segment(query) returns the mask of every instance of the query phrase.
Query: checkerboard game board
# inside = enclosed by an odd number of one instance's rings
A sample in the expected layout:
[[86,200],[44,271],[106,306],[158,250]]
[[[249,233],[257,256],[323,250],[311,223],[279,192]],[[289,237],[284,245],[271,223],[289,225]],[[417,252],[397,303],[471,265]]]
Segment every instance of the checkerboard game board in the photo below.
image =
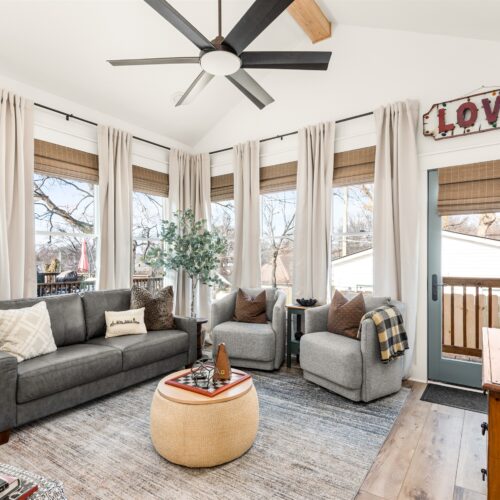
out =
[[176,378],[165,381],[165,384],[170,385],[202,394],[206,396],[212,397],[251,377],[249,374],[232,368],[231,373],[231,380],[217,381],[210,380],[209,386],[208,388],[204,388],[197,385],[191,372],[185,374]]

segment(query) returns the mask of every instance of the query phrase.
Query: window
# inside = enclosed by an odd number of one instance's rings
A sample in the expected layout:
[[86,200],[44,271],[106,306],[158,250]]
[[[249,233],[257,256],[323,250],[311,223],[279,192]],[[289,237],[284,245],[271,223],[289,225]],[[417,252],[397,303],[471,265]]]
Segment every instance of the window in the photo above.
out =
[[[36,240],[36,256],[38,291],[38,296],[59,293],[68,293],[95,288],[97,237],[95,222],[95,211],[96,187],[93,183],[48,176],[34,173],[34,203]],[[62,272],[66,274],[63,282],[60,276],[56,281],[56,276]]]
[[344,291],[371,291],[373,284],[372,230],[373,226],[373,184],[367,184],[333,187],[332,254],[332,260],[333,286]]
[[261,278],[263,286],[276,287],[285,290],[290,301],[292,297],[293,269],[293,250],[295,223],[296,201],[296,190],[261,194]]
[[141,192],[133,192],[133,221],[132,232],[133,242],[134,282],[137,284],[143,284],[147,285],[154,281],[154,288],[160,288],[163,282],[164,270],[152,267],[147,264],[147,255],[150,250],[162,244],[160,239],[164,208],[164,202],[167,198]]
[[235,208],[233,200],[225,200],[211,203],[211,211],[212,227],[219,230],[223,236],[228,240],[228,246],[225,255],[221,256],[220,265],[218,272],[223,284],[219,286],[213,287],[213,293],[214,299],[220,298],[227,294],[231,288],[231,276],[233,267],[234,245],[235,215]]

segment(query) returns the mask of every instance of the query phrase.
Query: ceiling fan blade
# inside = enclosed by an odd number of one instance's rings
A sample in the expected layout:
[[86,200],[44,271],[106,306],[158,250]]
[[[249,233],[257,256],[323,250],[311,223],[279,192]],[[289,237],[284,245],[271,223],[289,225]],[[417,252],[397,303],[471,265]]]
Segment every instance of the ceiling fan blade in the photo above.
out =
[[155,58],[133,59],[107,60],[107,62],[114,66],[124,66],[147,65],[155,65],[178,64],[190,64],[199,63],[200,59],[199,57],[167,57],[163,58]]
[[303,52],[272,51],[266,52],[250,52],[243,52],[240,56],[243,68],[287,69],[308,70],[327,70],[332,52],[315,52],[311,51]]
[[213,44],[191,24],[176,10],[167,2],[164,0],[143,0],[149,5],[159,14],[170,23],[201,50],[213,50],[214,48]]
[[227,45],[239,54],[263,31],[294,1],[292,0],[256,0],[233,28],[222,44]]
[[202,91],[211,80],[215,76],[203,71],[202,71],[193,82],[176,104],[175,107],[182,105],[188,104],[193,101],[196,96]]
[[227,75],[226,78],[232,83],[248,98],[260,109],[261,109],[275,101],[244,69],[241,69],[232,75]]

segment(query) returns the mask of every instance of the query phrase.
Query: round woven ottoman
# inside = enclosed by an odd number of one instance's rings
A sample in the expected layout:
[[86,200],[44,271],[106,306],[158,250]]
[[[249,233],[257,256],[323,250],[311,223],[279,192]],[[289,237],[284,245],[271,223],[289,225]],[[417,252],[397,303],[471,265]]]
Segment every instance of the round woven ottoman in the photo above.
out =
[[151,408],[151,436],[153,444],[158,453],[170,462],[189,467],[210,467],[222,464],[240,457],[252,446],[257,432],[259,419],[259,408],[257,394],[251,378],[240,383],[213,397],[209,397],[163,383],[168,379],[180,376],[191,370],[183,370],[171,374],[160,381],[154,395]]

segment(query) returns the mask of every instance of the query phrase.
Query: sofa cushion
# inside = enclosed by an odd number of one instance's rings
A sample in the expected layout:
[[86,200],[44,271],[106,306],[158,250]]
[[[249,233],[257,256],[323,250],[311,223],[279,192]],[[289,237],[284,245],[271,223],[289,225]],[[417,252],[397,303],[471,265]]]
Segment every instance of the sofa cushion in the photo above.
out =
[[330,305],[328,316],[328,320],[327,327],[328,331],[332,333],[346,336],[352,338],[357,338],[360,322],[365,313],[365,304],[362,293],[360,293],[350,300],[345,297],[336,289]]
[[123,355],[123,370],[128,370],[133,368],[147,365],[188,351],[189,343],[187,332],[176,330],[164,330],[162,331],[155,331],[140,335],[131,335],[107,338],[95,338],[88,341],[87,344],[112,347],[121,351]]
[[81,297],[77,294],[68,294],[59,296],[12,300],[0,302],[0,309],[16,309],[30,307],[42,301],[46,302],[51,324],[52,333],[57,347],[75,344],[84,342],[86,333],[83,306]]
[[219,324],[212,331],[214,350],[222,342],[224,342],[230,358],[234,358],[261,361],[272,361],[275,357],[275,334],[270,324],[245,323],[230,321]]
[[17,400],[20,404],[100,379],[107,376],[120,372],[122,368],[122,353],[117,349],[97,345],[81,344],[61,347],[55,352],[25,361],[18,365],[18,377]]
[[88,292],[82,294],[82,299],[86,325],[86,338],[89,339],[97,337],[104,337],[106,330],[105,311],[122,311],[130,309],[130,305],[131,293],[129,289],[122,289],[120,290],[115,290]]
[[359,389],[362,384],[362,364],[361,343],[355,339],[339,335],[333,335],[329,332],[325,331],[306,334],[301,338],[300,347],[300,364],[303,370],[330,381],[349,389]]
[[263,291],[265,291],[266,295],[266,316],[268,321],[272,321],[273,313],[274,306],[277,298],[277,289],[273,288],[242,288],[243,292],[253,297],[257,296],[257,295]]
[[263,324],[267,322],[266,311],[266,293],[263,291],[258,294],[254,297],[245,293],[241,288],[237,291],[233,321],[252,323],[259,323]]
[[176,328],[173,314],[174,300],[173,286],[168,286],[161,289],[154,294],[145,288],[134,285],[131,290],[131,301],[130,308],[133,309],[145,308],[144,319],[148,331],[167,330]]

